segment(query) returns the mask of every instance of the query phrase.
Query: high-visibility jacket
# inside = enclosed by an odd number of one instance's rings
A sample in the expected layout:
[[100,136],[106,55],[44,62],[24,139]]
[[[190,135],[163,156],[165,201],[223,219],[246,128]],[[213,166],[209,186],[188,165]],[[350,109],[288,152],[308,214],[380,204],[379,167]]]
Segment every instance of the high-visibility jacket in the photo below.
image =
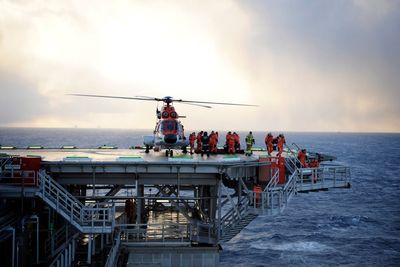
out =
[[255,143],[255,142],[254,138],[252,134],[248,134],[245,139],[246,140],[246,144],[249,145],[251,145]]

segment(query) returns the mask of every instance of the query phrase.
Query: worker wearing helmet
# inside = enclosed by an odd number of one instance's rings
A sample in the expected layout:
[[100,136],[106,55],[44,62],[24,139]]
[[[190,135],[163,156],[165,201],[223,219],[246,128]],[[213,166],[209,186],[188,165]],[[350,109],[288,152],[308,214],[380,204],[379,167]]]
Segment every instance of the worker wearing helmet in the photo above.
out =
[[202,139],[203,131],[200,131],[197,135],[196,139],[197,143],[197,147],[196,152],[199,153],[201,152],[202,148]]
[[208,158],[210,156],[209,143],[209,137],[207,133],[208,132],[204,132],[204,133],[201,140],[202,144],[201,156],[204,156],[202,155],[206,154]]
[[235,150],[240,150],[240,139],[239,135],[235,132],[233,134],[235,141]]
[[194,149],[194,145],[196,138],[196,136],[195,132],[192,132],[189,137],[190,153],[192,156]]
[[278,137],[278,142],[277,146],[278,148],[278,152],[277,156],[280,157],[283,151],[283,147],[286,142],[285,143],[285,138],[283,134],[280,134]]
[[233,154],[235,153],[235,149],[236,139],[234,135],[233,134],[229,134],[228,136],[227,134],[227,142],[228,150],[228,154]]
[[215,133],[216,132],[212,131],[209,136],[209,148],[211,153],[214,153],[216,149],[216,142],[217,138]]
[[308,165],[306,161],[307,156],[306,155],[306,149],[303,149],[298,152],[298,156],[297,157],[300,163],[302,168],[308,168]]
[[252,153],[252,146],[255,142],[254,138],[251,131],[250,131],[248,135],[247,135],[245,139],[246,143],[246,155],[250,156]]
[[273,150],[273,135],[270,133],[269,132],[265,138],[265,142],[267,149],[268,154],[270,157]]

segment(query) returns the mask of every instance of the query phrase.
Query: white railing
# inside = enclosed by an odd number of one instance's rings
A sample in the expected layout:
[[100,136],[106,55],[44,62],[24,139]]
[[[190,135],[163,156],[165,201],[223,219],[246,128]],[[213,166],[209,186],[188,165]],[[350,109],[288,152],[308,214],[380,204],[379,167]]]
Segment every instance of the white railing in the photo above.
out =
[[105,267],[114,267],[117,262],[118,262],[118,258],[120,246],[121,241],[120,237],[120,233],[118,232],[111,248],[108,255],[107,260],[104,266]]
[[[64,224],[63,226],[56,231],[54,232],[50,232],[51,236],[45,240],[45,250],[47,255],[49,255],[53,256],[58,253],[63,249],[63,246],[67,240],[68,236],[72,236],[74,233],[72,226],[68,224]],[[67,231],[68,233],[70,230],[70,232],[67,236]]]
[[297,183],[297,190],[299,191],[316,190],[325,188],[346,187],[350,186],[350,168],[346,166],[334,165],[323,165],[318,168],[304,168],[298,169],[299,173]]
[[283,200],[285,201],[284,206],[286,207],[291,198],[297,193],[297,187],[296,187],[298,176],[298,170],[297,168],[293,174],[291,175],[283,188]]
[[12,161],[12,157],[8,156],[6,157],[0,157],[0,175],[2,174],[3,170],[4,169],[6,164],[8,164]]
[[42,170],[38,172],[38,177],[39,191],[36,193],[51,207],[79,230],[83,233],[111,233],[115,223],[115,206],[108,203],[97,203],[86,206],[79,201],[64,188],[56,182]]
[[76,242],[75,238],[72,238],[70,242],[66,244],[66,245],[63,251],[58,254],[58,255],[49,266],[50,267],[67,267],[72,266],[73,261],[75,260],[75,256]]
[[172,241],[179,242],[190,241],[191,234],[191,230],[190,223],[181,223],[166,222],[158,224],[122,224],[117,226],[120,230],[120,238],[122,242],[168,242]]
[[[233,206],[229,211],[225,213],[223,217],[221,219],[221,236],[225,236],[223,235],[228,232],[231,228],[236,226],[248,213],[248,212],[250,201],[248,197],[240,197],[242,198],[238,199],[238,204]],[[245,187],[245,190],[248,194],[249,192]]]

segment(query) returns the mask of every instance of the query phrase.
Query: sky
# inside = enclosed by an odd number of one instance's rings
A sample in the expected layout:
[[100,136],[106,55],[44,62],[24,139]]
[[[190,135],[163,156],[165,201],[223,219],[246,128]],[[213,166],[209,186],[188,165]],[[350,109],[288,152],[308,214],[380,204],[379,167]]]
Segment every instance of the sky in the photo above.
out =
[[155,97],[172,96],[178,99],[256,104],[260,107],[241,107],[215,106],[211,109],[175,104],[178,114],[188,116],[182,121],[187,129],[249,130],[270,131],[303,131],[400,132],[400,0],[317,0],[235,1],[231,0],[211,1],[70,1],[0,0],[0,127],[62,127],[150,129],[154,127],[157,103],[136,101],[76,97],[65,95],[70,93],[128,96],[141,95]]

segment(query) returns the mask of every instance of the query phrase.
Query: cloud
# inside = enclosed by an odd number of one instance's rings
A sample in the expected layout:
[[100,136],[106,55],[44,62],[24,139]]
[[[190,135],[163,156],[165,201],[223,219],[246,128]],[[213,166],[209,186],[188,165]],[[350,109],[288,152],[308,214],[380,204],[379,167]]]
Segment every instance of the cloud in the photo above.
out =
[[354,0],[322,1],[274,1],[240,2],[227,0],[214,2],[155,1],[147,2],[123,1],[70,2],[58,1],[3,1],[0,23],[0,69],[7,70],[8,75],[1,77],[6,83],[22,89],[18,90],[0,89],[3,95],[14,98],[26,91],[31,99],[41,100],[40,112],[25,112],[31,104],[23,105],[20,115],[0,120],[0,125],[35,126],[56,126],[153,128],[155,104],[112,100],[65,97],[66,93],[125,95],[174,96],[178,98],[213,101],[252,102],[261,105],[259,109],[220,107],[208,110],[180,105],[178,112],[189,117],[185,122],[188,129],[207,128],[266,130],[367,131],[400,131],[400,106],[396,103],[400,96],[398,71],[400,67],[400,3],[395,1]]

